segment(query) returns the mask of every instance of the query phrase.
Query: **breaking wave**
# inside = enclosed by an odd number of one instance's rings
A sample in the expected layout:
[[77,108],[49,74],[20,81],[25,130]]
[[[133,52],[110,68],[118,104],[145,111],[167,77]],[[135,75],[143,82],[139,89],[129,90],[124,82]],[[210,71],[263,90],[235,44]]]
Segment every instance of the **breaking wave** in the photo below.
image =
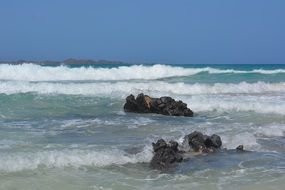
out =
[[114,82],[80,83],[66,83],[36,82],[12,81],[6,81],[4,82],[0,82],[0,93],[6,94],[27,93],[32,92],[42,94],[55,94],[78,95],[112,96],[124,96],[132,93],[136,94],[141,92],[148,93],[160,93],[161,95],[172,94],[186,95],[209,94],[254,94],[277,93],[285,93],[285,83],[268,83],[262,82],[252,83],[242,82],[237,84],[229,83],[201,84],[202,83],[186,84],[182,82],[176,83],[171,83],[155,81],[151,82]]
[[223,112],[232,111],[238,111],[253,112],[267,114],[278,114],[285,115],[285,102],[282,98],[278,97],[254,96],[216,96],[214,97],[198,96],[188,98],[184,101],[189,105],[190,108],[197,112],[218,111],[225,111]]
[[12,65],[6,64],[2,64],[0,67],[0,80],[10,80],[33,81],[61,81],[96,80],[120,80],[143,79],[147,80],[154,79],[160,79],[170,77],[177,77],[194,75],[203,72],[207,72],[210,74],[231,73],[242,74],[249,73],[270,74],[285,73],[285,69],[266,70],[262,69],[256,69],[248,71],[229,69],[218,69],[209,67],[199,68],[185,68],[177,66],[162,65],[158,64],[149,66],[143,65],[122,66],[111,68],[104,68],[86,67],[72,68],[65,66],[59,66],[55,67],[47,66],[43,66],[32,64]]
[[8,153],[0,155],[0,172],[16,172],[26,170],[33,170],[42,167],[53,168],[72,167],[76,168],[83,167],[104,167],[112,165],[123,165],[129,163],[140,163],[149,162],[152,156],[152,151],[151,147],[145,147],[143,151],[139,153],[131,155],[117,149],[113,150],[98,151],[82,150],[77,149],[73,150],[55,150],[35,152],[36,153],[28,152],[24,152]]
[[0,82],[0,94],[4,94],[33,93],[48,95],[79,95],[99,97],[116,98],[123,100],[127,95],[132,94],[144,93],[154,97],[167,96],[171,96],[176,99],[180,99],[188,104],[190,108],[196,112],[215,111],[253,111],[259,113],[271,113],[285,115],[284,111],[285,107],[284,92],[285,94],[285,83],[263,83],[265,82],[249,83],[243,82],[236,84],[219,83],[213,84],[200,84],[170,83],[157,81],[151,82],[104,82],[80,83],[36,82],[12,81]]

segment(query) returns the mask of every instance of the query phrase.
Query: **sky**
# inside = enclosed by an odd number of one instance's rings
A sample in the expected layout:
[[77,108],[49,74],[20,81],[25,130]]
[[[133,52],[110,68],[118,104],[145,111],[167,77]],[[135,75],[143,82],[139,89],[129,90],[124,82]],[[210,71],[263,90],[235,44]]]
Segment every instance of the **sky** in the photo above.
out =
[[185,64],[285,64],[285,0],[279,0],[146,0],[140,1],[134,0],[0,0],[0,61],[11,61],[20,59],[33,60],[62,60],[69,58],[118,60],[133,63],[162,63]]

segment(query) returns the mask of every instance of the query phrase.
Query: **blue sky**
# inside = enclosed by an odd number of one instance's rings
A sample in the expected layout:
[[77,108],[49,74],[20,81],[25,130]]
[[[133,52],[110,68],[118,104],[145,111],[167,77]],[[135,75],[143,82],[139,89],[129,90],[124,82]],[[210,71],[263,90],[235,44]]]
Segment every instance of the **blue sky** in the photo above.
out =
[[132,0],[30,0],[0,0],[0,60],[30,59],[35,60],[62,60],[69,57],[99,59],[119,60],[130,62],[148,62],[194,64],[241,64],[250,63],[254,64],[275,63],[285,63],[285,0],[151,0],[136,1]]

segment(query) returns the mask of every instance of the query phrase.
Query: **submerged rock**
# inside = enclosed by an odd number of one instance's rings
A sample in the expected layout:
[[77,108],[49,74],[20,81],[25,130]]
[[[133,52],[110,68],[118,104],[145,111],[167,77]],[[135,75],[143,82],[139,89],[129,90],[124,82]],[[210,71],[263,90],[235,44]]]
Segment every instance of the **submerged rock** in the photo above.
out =
[[187,104],[179,100],[180,101],[175,101],[173,98],[169,97],[153,98],[142,93],[135,98],[133,94],[129,95],[126,99],[126,103],[124,105],[124,110],[128,112],[147,113],[154,113],[166,115],[177,116],[184,116],[191,117],[193,116],[193,112],[191,109],[187,108]]
[[183,159],[183,157],[180,153],[178,149],[178,143],[175,141],[171,141],[168,143],[162,139],[159,139],[156,143],[152,143],[153,147],[154,155],[150,163],[150,166],[155,169],[162,169],[170,167],[173,164],[181,162]]

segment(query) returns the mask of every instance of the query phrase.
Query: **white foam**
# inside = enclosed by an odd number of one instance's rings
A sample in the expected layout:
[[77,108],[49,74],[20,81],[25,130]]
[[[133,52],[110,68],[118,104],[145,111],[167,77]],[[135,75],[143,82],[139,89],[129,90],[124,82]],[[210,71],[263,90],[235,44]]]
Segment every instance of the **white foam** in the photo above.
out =
[[159,93],[163,95],[168,94],[190,95],[203,94],[220,94],[227,93],[232,94],[245,93],[247,94],[262,93],[260,94],[277,92],[278,93],[285,93],[285,83],[268,83],[262,82],[252,83],[242,82],[237,84],[229,83],[202,84],[198,83],[194,84],[186,84],[182,82],[176,83],[171,83],[155,81],[151,82],[110,82],[76,83],[68,83],[36,82],[10,81],[6,81],[4,82],[0,82],[0,93],[9,94],[24,93],[33,92],[41,94],[55,94],[78,95],[87,95],[110,96],[115,96],[120,97],[132,93],[136,94],[141,92],[148,93]]
[[16,172],[26,170],[33,170],[42,167],[54,168],[71,167],[77,168],[86,166],[93,167],[103,167],[111,165],[123,165],[129,163],[140,163],[149,162],[152,156],[152,152],[151,147],[145,147],[143,151],[137,154],[131,155],[117,149],[100,151],[82,150],[75,149],[73,150],[64,150],[56,151],[58,150],[34,152],[36,153],[29,152],[5,153],[0,154],[0,172]]
[[199,68],[185,68],[176,66],[162,65],[158,64],[150,66],[143,65],[121,66],[114,68],[102,68],[86,67],[72,68],[65,66],[59,66],[55,67],[47,66],[43,66],[32,64],[13,65],[5,64],[0,64],[0,80],[9,80],[32,81],[57,81],[66,80],[70,81],[81,80],[119,80],[142,79],[159,79],[168,77],[172,77],[187,76],[194,75],[203,72],[207,72],[211,74],[226,73],[253,73],[268,74],[285,73],[285,69],[281,69],[269,70],[258,69],[247,71],[236,70],[230,69],[218,69],[209,67]]
[[285,135],[285,125],[277,124],[274,125],[260,126],[257,130],[256,134],[259,136],[266,137],[284,137]]
[[142,92],[154,97],[167,96],[171,96],[176,99],[180,99],[188,104],[190,108],[196,112],[205,111],[212,111],[216,110],[221,111],[252,111],[260,113],[270,113],[285,114],[285,104],[284,95],[285,83],[275,83],[273,84],[261,82],[251,84],[243,82],[238,84],[221,84],[219,83],[211,85],[207,84],[186,84],[182,83],[148,82],[143,83],[127,82],[120,82],[112,83],[108,82],[90,83],[59,83],[41,82],[37,83],[31,82],[24,82],[8,81],[0,83],[0,93],[11,94],[32,92],[42,94],[55,94],[78,95],[85,95],[123,99],[131,93],[135,95]]
[[141,79],[154,79],[177,76],[185,76],[195,74],[200,71],[193,69],[185,69],[181,67],[175,67],[163,65],[143,66],[144,65],[122,66],[115,68],[98,68],[88,67],[70,68],[66,66],[49,67],[47,66],[44,67],[39,65],[29,64],[23,64],[21,65],[0,65],[0,79],[5,80],[11,80],[34,81],[57,81],[66,80],[70,81],[79,80],[118,80]]
[[82,128],[89,127],[90,125],[98,127],[103,126],[103,127],[108,126],[118,126],[118,124],[124,125],[129,127],[130,128],[136,128],[139,126],[144,126],[154,122],[152,119],[144,117],[136,117],[125,120],[127,119],[120,117],[111,117],[113,118],[108,118],[102,119],[98,118],[90,120],[88,120],[74,119],[65,121],[60,127],[64,129],[65,128]]
[[192,109],[197,112],[206,111],[251,111],[259,113],[265,113],[265,114],[269,113],[285,115],[285,101],[281,97],[259,96],[225,96],[219,95],[221,96],[195,96],[185,99],[185,101],[189,106]]

